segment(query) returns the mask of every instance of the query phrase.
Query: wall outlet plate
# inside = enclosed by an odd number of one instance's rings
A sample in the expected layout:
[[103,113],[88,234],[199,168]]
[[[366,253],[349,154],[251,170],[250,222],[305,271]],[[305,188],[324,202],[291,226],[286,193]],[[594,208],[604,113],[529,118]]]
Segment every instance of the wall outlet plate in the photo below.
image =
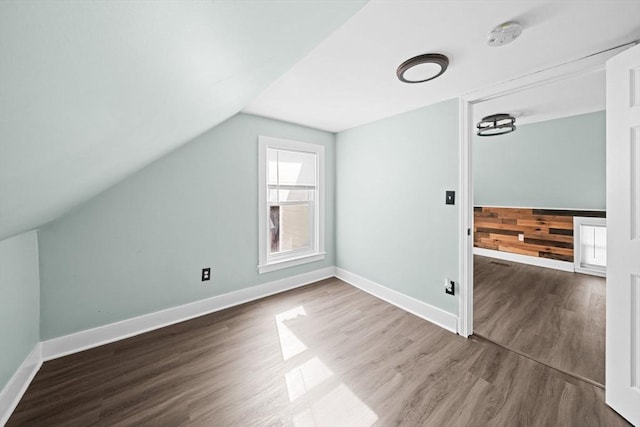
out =
[[209,268],[203,268],[202,270],[201,281],[209,281],[211,277],[211,269]]
[[446,279],[445,284],[445,293],[451,295],[455,295],[455,282],[452,280]]

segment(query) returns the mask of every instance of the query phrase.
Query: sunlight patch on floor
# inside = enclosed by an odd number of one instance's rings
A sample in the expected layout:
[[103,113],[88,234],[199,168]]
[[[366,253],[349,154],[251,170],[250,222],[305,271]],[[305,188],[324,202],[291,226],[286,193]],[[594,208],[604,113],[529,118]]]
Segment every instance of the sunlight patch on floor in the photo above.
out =
[[378,419],[377,415],[365,404],[344,384],[339,385],[314,403],[309,407],[294,417],[294,425],[297,427],[334,427],[338,426],[361,427],[368,427],[374,424]]
[[[342,426],[357,427],[368,427],[372,425],[378,420],[378,416],[342,382],[317,398],[308,393],[324,383],[326,388],[339,381],[331,370],[316,356],[308,355],[307,360],[289,371],[284,375],[290,403],[306,395],[311,399],[310,403],[299,402],[304,408],[295,415],[293,421],[295,426],[332,427]],[[303,306],[298,306],[294,308],[278,314],[275,317],[283,360],[288,360],[308,350],[307,346],[297,337],[285,323],[300,316],[308,316]]]
[[290,310],[280,313],[275,316],[276,323],[279,337],[283,360],[287,360],[308,349],[303,342],[298,339],[295,335],[284,323],[285,321],[294,319],[300,315],[306,316],[307,314],[303,306],[299,306]]
[[313,388],[332,376],[333,372],[323,363],[316,356],[308,361],[293,369],[285,374],[285,378],[290,402],[292,402],[299,397],[303,395]]

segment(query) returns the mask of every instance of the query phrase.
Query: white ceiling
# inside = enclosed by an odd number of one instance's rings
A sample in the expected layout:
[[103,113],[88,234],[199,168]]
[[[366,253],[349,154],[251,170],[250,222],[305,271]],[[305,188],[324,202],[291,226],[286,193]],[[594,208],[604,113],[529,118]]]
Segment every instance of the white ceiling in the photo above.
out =
[[[423,106],[640,38],[640,1],[373,1],[363,6],[364,0],[262,1],[111,1],[71,2],[3,0],[0,5],[0,239],[32,229],[54,219],[241,110],[332,131],[338,131]],[[450,56],[450,69],[439,79],[420,85],[403,84],[395,78],[395,69],[404,59],[426,52],[439,52]],[[495,25],[514,18],[526,27],[522,37],[512,44],[499,48],[488,48],[486,34]]]
[[[383,1],[373,0],[250,103],[244,111],[336,132],[450,98],[575,59],[640,38],[640,1],[499,1]],[[446,54],[450,59],[449,70],[438,79],[422,84],[402,84],[395,76],[396,67],[409,57],[429,52]],[[486,43],[488,33],[495,26],[508,20],[517,20],[525,27],[522,36],[511,44],[496,48],[489,47]]]
[[363,5],[363,1],[154,1],[68,1],[6,1],[0,3],[0,239],[37,227],[55,218],[239,111],[274,80],[293,65]]
[[604,70],[557,81],[482,102],[473,106],[473,122],[477,123],[482,117],[498,113],[510,113],[516,116],[516,126],[604,110],[606,106],[606,82]]

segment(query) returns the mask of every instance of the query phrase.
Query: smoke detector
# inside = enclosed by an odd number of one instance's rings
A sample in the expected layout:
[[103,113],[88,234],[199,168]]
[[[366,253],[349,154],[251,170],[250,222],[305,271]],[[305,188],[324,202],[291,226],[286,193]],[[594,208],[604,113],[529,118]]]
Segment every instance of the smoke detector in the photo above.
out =
[[506,22],[495,27],[490,33],[488,39],[488,45],[492,47],[497,47],[502,46],[511,42],[518,38],[522,34],[523,28],[519,23],[515,22]]

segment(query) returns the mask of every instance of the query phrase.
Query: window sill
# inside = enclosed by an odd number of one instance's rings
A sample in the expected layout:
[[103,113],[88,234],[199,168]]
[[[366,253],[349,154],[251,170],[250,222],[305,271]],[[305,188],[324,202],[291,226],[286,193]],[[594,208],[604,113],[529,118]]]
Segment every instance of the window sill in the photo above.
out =
[[278,270],[295,266],[313,262],[323,260],[326,254],[324,251],[319,253],[315,253],[307,254],[292,258],[288,258],[283,260],[276,261],[258,266],[258,270],[259,274],[261,274]]

